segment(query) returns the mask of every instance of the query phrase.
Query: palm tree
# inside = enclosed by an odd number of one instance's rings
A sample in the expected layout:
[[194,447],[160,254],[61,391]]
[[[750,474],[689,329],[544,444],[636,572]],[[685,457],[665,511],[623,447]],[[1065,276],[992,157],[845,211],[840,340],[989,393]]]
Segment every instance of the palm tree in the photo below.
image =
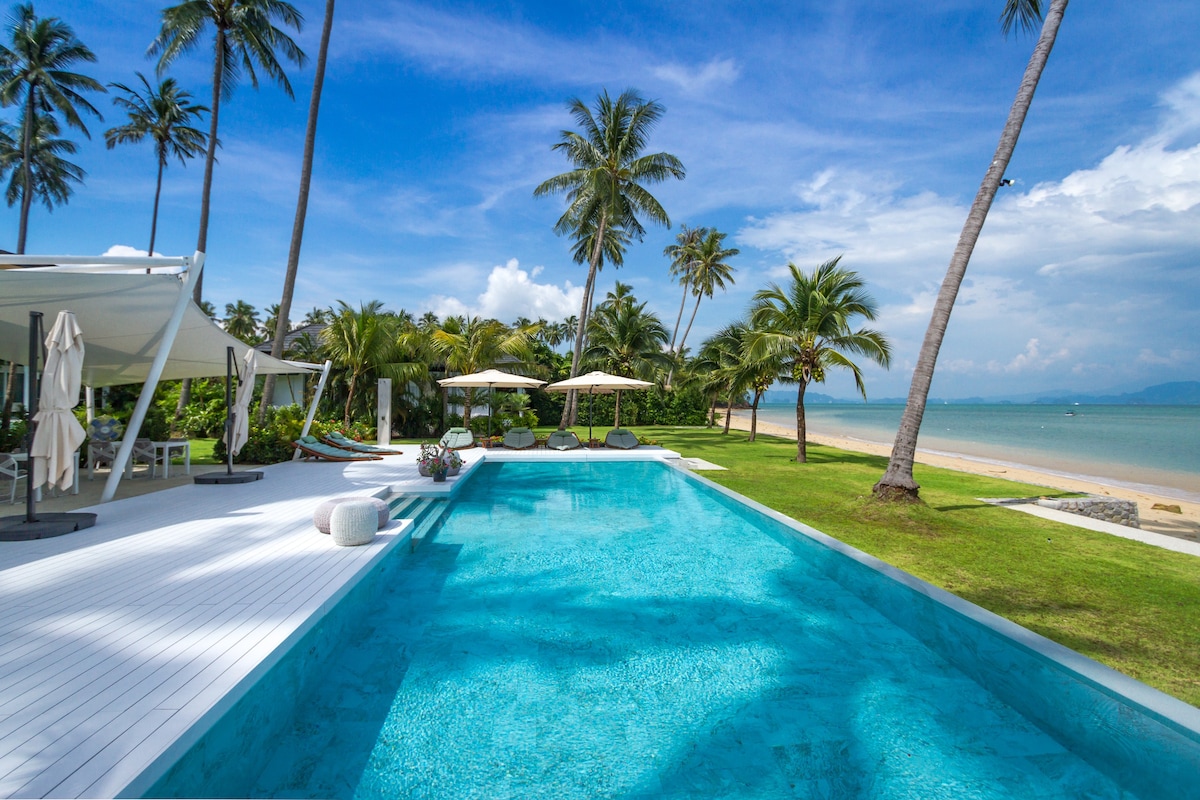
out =
[[[536,324],[526,327],[511,328],[496,320],[471,317],[468,318],[449,318],[428,335],[428,344],[433,353],[444,359],[447,370],[467,374],[495,367],[504,356],[517,358],[520,363],[529,363],[532,359],[531,345],[538,331]],[[464,404],[464,425],[469,427],[474,389],[466,388]]]
[[[275,24],[276,20],[299,33],[304,19],[298,10],[283,0],[185,0],[163,10],[160,31],[148,50],[148,55],[159,55],[157,70],[160,75],[182,54],[196,48],[210,25],[215,29],[211,111],[203,182],[197,251],[206,252],[212,180],[218,142],[220,101],[230,96],[244,70],[254,88],[258,88],[257,67],[282,87],[289,99],[295,96],[275,50],[280,49],[286,58],[298,66],[303,66],[306,58],[294,41]],[[203,275],[196,282],[194,297],[197,304],[201,301]]]
[[306,313],[305,317],[302,322],[304,326],[316,324],[329,324],[332,320],[334,315],[332,309],[326,308],[324,309],[315,307]]
[[[954,304],[972,253],[1013,153],[1037,86],[1054,44],[1068,0],[1051,0],[1037,44],[1029,61],[995,153],[969,212],[938,295],[914,371],[909,394],[885,474],[873,488],[878,497],[917,500],[919,487],[912,475],[917,440],[933,377],[936,362]],[[1035,22],[1042,17],[1042,0],[1006,0],[1001,22],[1006,35],[1015,26],[1031,31]]]
[[[611,229],[618,228],[621,236],[644,236],[645,230],[638,216],[669,227],[669,217],[658,201],[646,190],[645,185],[683,178],[686,171],[678,158],[665,152],[643,155],[649,133],[666,109],[659,103],[642,99],[634,90],[626,90],[615,101],[603,90],[595,104],[595,114],[577,97],[567,105],[583,132],[561,131],[561,141],[552,147],[564,153],[575,168],[545,181],[534,190],[535,197],[565,192],[569,206],[554,226],[557,234],[572,233],[581,241],[590,241],[589,269],[577,328],[570,377],[578,374],[594,283],[601,259],[606,253],[612,258],[613,242],[620,238]],[[570,392],[559,428],[574,420],[576,395]]]
[[685,223],[676,237],[676,243],[665,248],[664,255],[671,259],[670,274],[678,279],[683,288],[681,303],[668,350],[672,353],[676,353],[676,343],[687,298],[690,293],[694,246],[708,233],[704,227],[689,228]]
[[[55,138],[59,132],[58,123],[52,115],[39,115],[33,125],[21,124],[21,130],[31,132],[32,137],[25,148],[15,148],[15,139],[6,131],[0,135],[0,173],[12,171],[5,195],[6,201],[10,208],[20,199],[24,208],[26,198],[40,198],[49,211],[57,205],[66,204],[72,192],[71,182],[81,183],[86,174],[82,168],[62,158],[62,154],[74,154],[77,150],[75,143],[69,140]],[[27,165],[25,157],[27,152],[29,156]]]
[[823,383],[828,369],[843,368],[852,371],[858,390],[866,397],[861,370],[845,353],[864,355],[885,367],[890,366],[891,346],[881,332],[862,328],[852,331],[852,322],[857,316],[873,321],[876,317],[876,303],[864,289],[862,280],[855,272],[839,268],[839,257],[821,264],[809,275],[790,263],[791,282],[784,288],[774,284],[755,294],[751,315],[752,330],[747,336],[748,356],[751,360],[777,357],[786,373],[786,381],[797,383],[797,462],[806,462],[805,392],[810,382]]
[[[81,91],[105,91],[104,87],[93,78],[68,71],[78,62],[96,62],[96,57],[75,35],[69,25],[54,17],[38,19],[30,3],[14,7],[9,23],[11,45],[0,44],[0,106],[22,105],[20,138],[22,179],[20,185],[33,188],[38,185],[33,174],[35,158],[32,152],[42,118],[56,112],[61,114],[68,125],[91,137],[79,114],[80,109],[101,118],[100,113],[82,96]],[[26,190],[22,195],[17,250],[19,254],[25,252],[29,212],[35,192]],[[43,136],[58,135],[56,124],[52,134],[44,127]]]
[[[584,355],[584,362],[610,373],[627,377],[653,381],[659,370],[670,363],[663,349],[668,336],[658,316],[646,311],[646,303],[638,303],[625,285],[618,283],[616,292],[609,294],[610,300],[597,307],[589,323],[589,346]],[[620,427],[620,391],[615,400],[614,427]]]
[[724,261],[741,253],[738,248],[722,248],[723,241],[726,235],[714,229],[701,229],[703,233],[690,248],[691,264],[689,269],[691,290],[696,299],[688,325],[679,341],[679,350],[683,349],[697,312],[702,297],[712,298],[714,291],[718,288],[724,290],[727,282],[733,284],[732,272],[733,268]]
[[129,122],[105,132],[107,149],[113,149],[117,144],[138,143],[148,137],[154,142],[157,165],[157,175],[148,252],[152,256],[155,251],[156,230],[163,175],[169,156],[176,156],[181,165],[205,151],[206,136],[202,131],[189,125],[193,119],[198,121],[203,113],[208,111],[207,107],[191,103],[191,94],[179,88],[173,78],[163,79],[157,88],[153,88],[142,73],[136,72],[145,90],[145,94],[122,84],[114,83],[109,86],[125,93],[125,97],[114,97],[113,103],[127,112]]
[[242,300],[238,300],[234,303],[228,303],[225,307],[226,317],[224,321],[225,330],[231,335],[248,343],[255,343],[259,336],[259,322],[258,313],[255,307]]
[[[325,13],[306,127],[306,131],[298,198],[281,300],[277,319],[268,334],[274,337],[271,355],[277,358],[282,357],[284,341],[288,328],[300,253],[303,238],[312,173],[317,122],[335,6],[335,0],[326,0]],[[258,413],[260,423],[265,417],[269,397],[274,388],[275,375],[266,375],[264,390]]]
[[[270,337],[276,333],[279,316],[280,304],[270,304],[265,311],[266,316],[261,324],[264,339]],[[284,335],[286,336],[286,330]]]
[[344,409],[344,425],[349,426],[357,387],[369,374],[374,373],[399,381],[418,380],[425,372],[424,365],[401,360],[402,351],[398,345],[399,326],[397,317],[384,311],[380,300],[362,304],[357,312],[343,301],[338,301],[339,306],[331,323],[321,332],[321,341],[325,355],[344,371],[347,384],[347,394]]
[[[730,373],[731,383],[730,398],[738,396],[752,390],[751,419],[748,441],[755,442],[757,430],[757,410],[765,391],[778,379],[783,369],[783,361],[778,353],[755,354],[752,349],[753,329],[749,322],[741,319],[725,327],[715,335],[723,361],[722,366]],[[725,433],[729,430],[732,412],[732,401],[728,408],[725,421]]]

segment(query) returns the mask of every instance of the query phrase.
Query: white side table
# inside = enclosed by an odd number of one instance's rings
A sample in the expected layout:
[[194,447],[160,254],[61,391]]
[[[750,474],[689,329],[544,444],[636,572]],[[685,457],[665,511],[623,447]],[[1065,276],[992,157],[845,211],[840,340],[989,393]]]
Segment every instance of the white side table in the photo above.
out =
[[190,440],[180,440],[158,441],[152,442],[155,449],[156,462],[160,460],[163,466],[163,479],[168,479],[172,455],[172,451],[177,451],[184,461],[185,474],[190,475]]

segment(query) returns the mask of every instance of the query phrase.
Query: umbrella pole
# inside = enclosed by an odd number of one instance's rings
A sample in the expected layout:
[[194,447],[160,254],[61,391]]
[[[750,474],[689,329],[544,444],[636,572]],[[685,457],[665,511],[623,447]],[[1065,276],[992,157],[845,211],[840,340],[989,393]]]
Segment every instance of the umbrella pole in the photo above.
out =
[[588,447],[591,448],[593,435],[593,422],[594,400],[594,389],[589,392],[589,438]]
[[34,458],[32,454],[32,446],[37,424],[35,420],[39,392],[37,367],[39,354],[38,341],[43,313],[36,311],[30,311],[29,332],[28,389],[29,395],[26,399],[27,420],[26,443],[27,458],[26,463],[27,474],[26,523],[37,523],[34,483]]
[[232,435],[233,431],[232,388],[232,380],[234,351],[234,347],[227,347],[226,405],[227,413],[225,424],[225,439],[227,459],[227,475],[233,475]]

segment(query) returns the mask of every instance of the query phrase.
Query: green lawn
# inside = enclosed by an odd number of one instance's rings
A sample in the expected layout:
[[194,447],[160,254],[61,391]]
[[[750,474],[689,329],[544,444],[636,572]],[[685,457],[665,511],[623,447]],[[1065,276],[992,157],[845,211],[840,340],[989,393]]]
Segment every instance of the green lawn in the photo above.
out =
[[746,433],[647,427],[636,432],[688,457],[700,457],[729,469],[702,473],[706,477],[970,601],[1196,706],[1200,701],[1200,559],[979,502],[976,498],[1051,495],[1055,490],[918,465],[915,473],[924,505],[884,504],[873,499],[870,488],[884,473],[887,459],[809,444],[807,464],[794,463],[795,443],[761,435],[756,443],[746,442]]

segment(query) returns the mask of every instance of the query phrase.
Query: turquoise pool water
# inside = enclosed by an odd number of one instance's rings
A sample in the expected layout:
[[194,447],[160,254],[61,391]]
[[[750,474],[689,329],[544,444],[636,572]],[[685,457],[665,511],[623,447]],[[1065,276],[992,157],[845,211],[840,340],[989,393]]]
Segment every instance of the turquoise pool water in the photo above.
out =
[[[1129,798],[1133,795],[868,604],[828,575],[826,549],[661,464],[652,463],[486,464],[462,487],[440,529],[412,554],[399,555],[386,586],[296,710],[282,734],[244,758],[255,774],[240,785],[220,785],[223,796],[374,798],[392,797],[943,798]],[[209,796],[214,787],[190,785],[158,786],[155,794]]]

